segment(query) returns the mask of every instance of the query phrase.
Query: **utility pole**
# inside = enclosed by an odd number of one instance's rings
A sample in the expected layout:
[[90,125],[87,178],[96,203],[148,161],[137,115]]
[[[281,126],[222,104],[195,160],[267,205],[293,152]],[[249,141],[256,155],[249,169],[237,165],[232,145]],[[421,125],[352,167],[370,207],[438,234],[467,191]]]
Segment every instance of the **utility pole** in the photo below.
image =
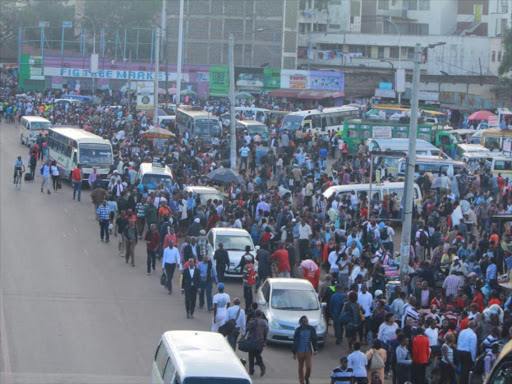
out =
[[183,56],[182,58],[183,48],[183,32],[184,4],[184,0],[180,0],[179,21],[178,45],[177,69],[176,93],[176,112],[178,108],[181,100],[181,86],[182,68],[182,64]]
[[420,44],[416,44],[414,54],[414,65],[412,89],[411,107],[407,161],[404,199],[403,212],[402,236],[400,254],[400,281],[404,279],[409,261],[411,242],[411,234],[412,220],[414,205],[414,174],[416,159],[416,144],[417,130],[418,108],[418,100],[420,76],[420,65],[422,50]]
[[236,152],[236,128],[235,105],[235,84],[234,61],[234,37],[233,33],[229,33],[228,50],[229,72],[229,89],[230,111],[230,167],[232,170],[236,170],[236,161],[237,157]]
[[167,46],[167,40],[166,21],[166,17],[167,13],[166,10],[166,6],[167,0],[162,0],[162,26],[163,46],[162,44],[165,66],[165,104],[167,108],[168,100],[168,67]]
[[131,111],[131,100],[132,102],[131,96],[132,92],[131,85],[131,66],[132,52],[130,48],[129,53],[129,60],[128,79],[128,110]]
[[158,79],[159,75],[160,47],[160,30],[158,27],[156,30],[155,53],[155,69],[154,76],[155,74],[154,81],[154,105],[153,122],[153,126],[157,126],[158,122],[158,97],[159,83]]

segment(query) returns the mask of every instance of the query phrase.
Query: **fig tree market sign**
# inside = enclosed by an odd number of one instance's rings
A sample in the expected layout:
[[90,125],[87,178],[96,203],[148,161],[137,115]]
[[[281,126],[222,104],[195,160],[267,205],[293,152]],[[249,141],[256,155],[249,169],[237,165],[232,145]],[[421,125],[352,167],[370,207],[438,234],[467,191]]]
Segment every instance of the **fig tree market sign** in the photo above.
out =
[[[100,70],[95,74],[91,73],[89,69],[71,68],[45,67],[44,70],[44,75],[47,76],[70,77],[75,78],[95,78],[119,80],[128,80],[128,76],[131,76],[131,81],[154,81],[154,72],[150,71],[108,70],[110,69]],[[167,72],[167,81],[176,81],[178,75],[174,72]],[[159,81],[165,81],[166,76],[164,72],[159,72]],[[183,81],[188,82],[189,73],[182,73]]]

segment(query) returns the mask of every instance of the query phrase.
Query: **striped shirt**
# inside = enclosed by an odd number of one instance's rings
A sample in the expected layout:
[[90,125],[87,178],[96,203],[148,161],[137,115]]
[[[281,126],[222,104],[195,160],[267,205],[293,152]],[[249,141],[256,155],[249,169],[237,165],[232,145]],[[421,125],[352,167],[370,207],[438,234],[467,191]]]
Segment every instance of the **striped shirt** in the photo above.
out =
[[351,378],[355,377],[354,376],[353,370],[352,368],[348,368],[344,370],[340,367],[338,367],[333,370],[331,377],[334,381],[335,384],[347,384],[351,383]]
[[402,329],[406,324],[407,317],[408,318],[412,318],[414,322],[414,326],[418,325],[417,324],[417,320],[419,316],[419,314],[414,307],[407,303],[405,307],[404,305],[404,314],[402,318]]
[[103,220],[109,220],[110,210],[107,206],[100,205],[97,210],[96,212],[100,219]]

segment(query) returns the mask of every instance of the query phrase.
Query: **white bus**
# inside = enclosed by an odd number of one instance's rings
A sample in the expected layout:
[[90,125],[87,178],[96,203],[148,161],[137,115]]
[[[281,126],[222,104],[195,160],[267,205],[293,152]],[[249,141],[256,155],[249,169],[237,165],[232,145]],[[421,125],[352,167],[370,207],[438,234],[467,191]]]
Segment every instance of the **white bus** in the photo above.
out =
[[49,151],[49,158],[56,161],[58,166],[63,172],[66,178],[70,178],[71,172],[79,163],[82,167],[86,179],[94,167],[101,176],[107,176],[113,164],[113,156],[112,147],[110,142],[96,135],[78,128],[59,128],[50,128],[47,138],[47,143]]
[[51,126],[51,122],[44,118],[36,116],[25,116],[21,118],[20,125],[20,140],[22,144],[29,146],[32,144],[36,143],[37,135],[41,134],[45,137],[47,133]]
[[177,112],[176,119],[176,124],[180,134],[186,133],[187,131],[192,138],[199,137],[207,144],[210,144],[214,136],[221,134],[221,124],[218,118],[210,113],[199,108],[185,109],[180,108]]
[[289,114],[285,116],[282,125],[282,130],[295,131],[299,129],[316,134],[326,134],[332,131],[343,131],[344,120],[358,118],[359,116],[359,108],[347,106],[343,106],[339,107],[324,108],[322,111],[318,110],[309,110],[289,113]]

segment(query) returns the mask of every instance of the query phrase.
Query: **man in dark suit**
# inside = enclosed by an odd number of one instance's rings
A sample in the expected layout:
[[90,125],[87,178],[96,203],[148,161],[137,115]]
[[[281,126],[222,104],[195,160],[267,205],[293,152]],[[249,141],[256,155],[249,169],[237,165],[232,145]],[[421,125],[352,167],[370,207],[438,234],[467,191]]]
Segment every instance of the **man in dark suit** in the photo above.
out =
[[200,274],[199,270],[195,266],[195,260],[191,257],[188,262],[189,263],[188,268],[184,269],[182,275],[182,281],[181,288],[182,292],[185,296],[185,303],[187,314],[187,318],[194,318],[193,314],[195,309],[197,292],[200,287]]
[[433,290],[429,288],[428,283],[425,279],[421,285],[421,289],[417,290],[416,289],[415,295],[417,302],[421,307],[422,308],[430,308],[430,303],[435,296],[435,294]]

